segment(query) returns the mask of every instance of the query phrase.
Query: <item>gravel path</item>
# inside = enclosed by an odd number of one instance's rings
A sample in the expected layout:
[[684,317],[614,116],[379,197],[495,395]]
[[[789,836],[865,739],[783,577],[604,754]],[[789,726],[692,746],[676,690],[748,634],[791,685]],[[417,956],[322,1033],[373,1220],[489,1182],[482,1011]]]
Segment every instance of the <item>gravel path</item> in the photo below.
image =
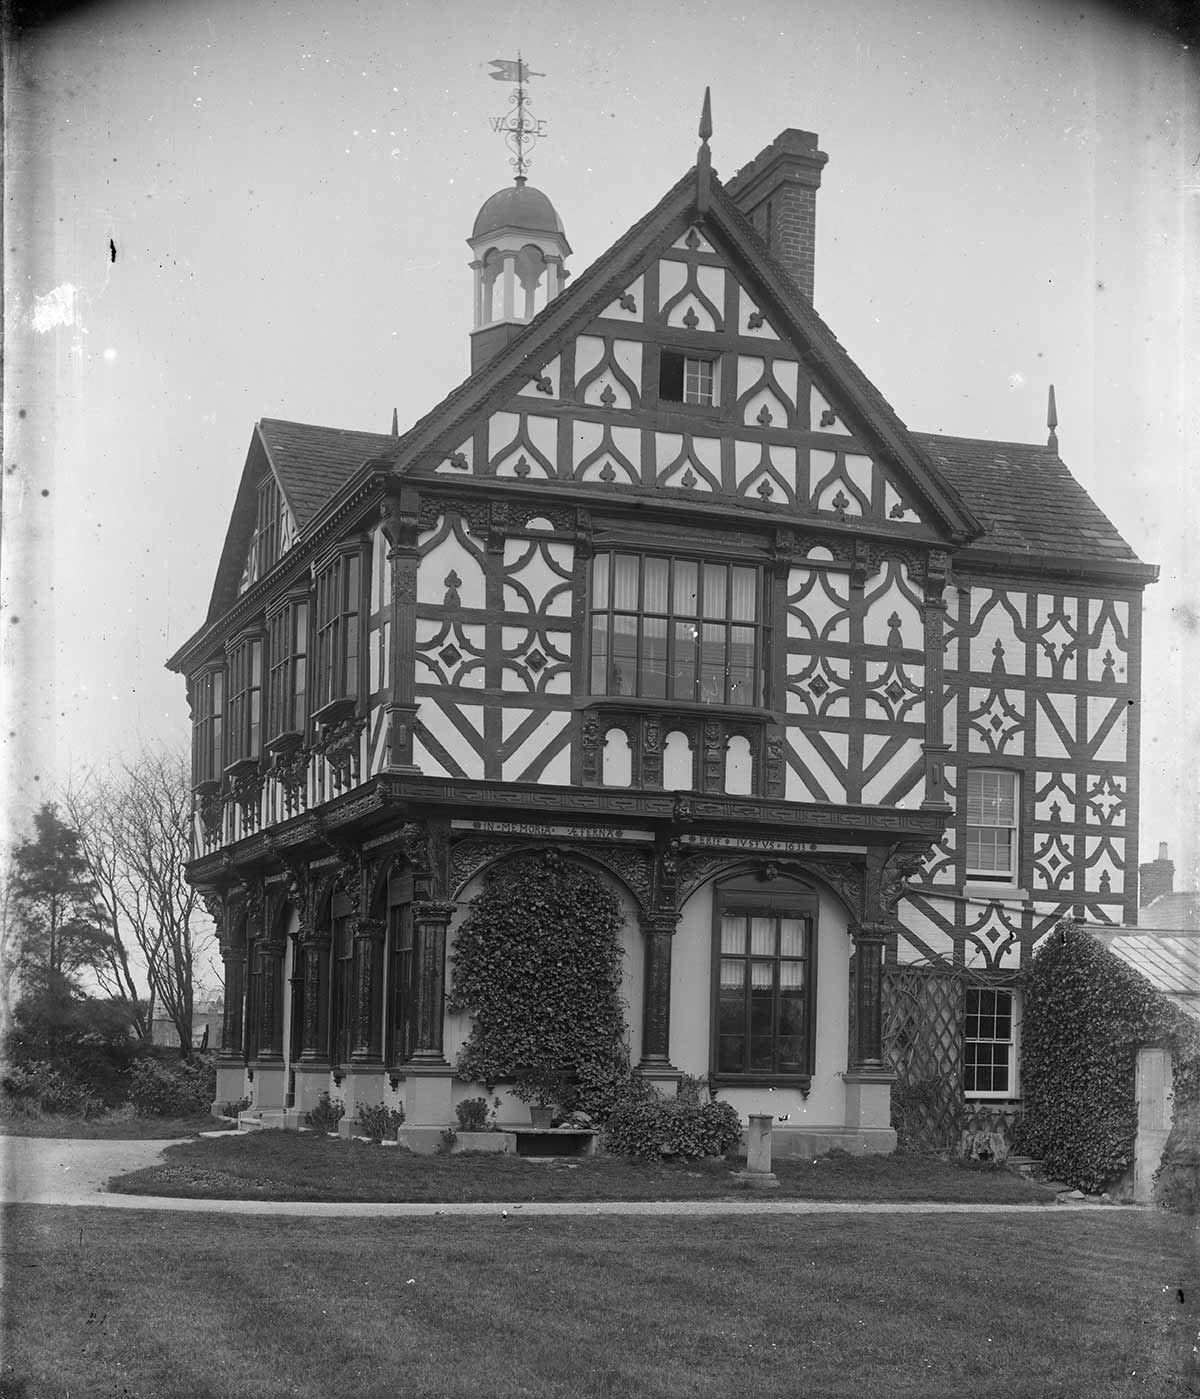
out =
[[0,1137],[2,1203],[101,1207],[115,1209],[337,1218],[342,1217],[398,1218],[560,1216],[661,1216],[798,1215],[852,1213],[920,1214],[925,1213],[1026,1213],[1098,1208],[1088,1203],[986,1205],[965,1203],[847,1202],[781,1200],[762,1193],[738,1201],[482,1203],[354,1203],[202,1200],[110,1194],[103,1189],[108,1178],[157,1163],[174,1140],[113,1141]]

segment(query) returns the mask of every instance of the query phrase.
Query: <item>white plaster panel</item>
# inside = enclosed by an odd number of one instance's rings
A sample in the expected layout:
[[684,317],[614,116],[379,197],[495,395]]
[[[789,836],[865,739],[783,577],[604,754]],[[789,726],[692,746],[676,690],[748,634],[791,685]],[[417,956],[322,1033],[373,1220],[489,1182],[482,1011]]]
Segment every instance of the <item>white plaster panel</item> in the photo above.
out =
[[634,322],[642,322],[644,315],[644,278],[640,275],[625,290],[624,294],[633,300],[635,310],[621,305],[621,296],[615,299],[600,313],[604,318]]
[[752,758],[748,740],[744,736],[736,735],[729,739],[725,755],[724,786],[725,793],[731,795],[749,795],[752,790]]
[[[1035,649],[1037,675],[1047,677],[1057,674],[1068,680],[1076,678],[1078,657],[1078,604],[1074,598],[1040,594],[1036,596],[1038,639]],[[1061,669],[1056,672],[1055,663],[1061,663]]]
[[482,609],[485,605],[485,586],[483,570],[477,559],[459,540],[453,532],[449,532],[443,540],[426,554],[420,557],[417,579],[417,599],[419,603],[437,606],[443,605],[447,590],[446,580],[453,571],[461,581],[458,586],[461,607]]
[[520,426],[520,415],[505,411],[492,414],[488,422],[488,453],[489,459],[504,447],[511,443],[518,434]]
[[[923,619],[920,610],[903,589],[898,578],[894,575],[885,589],[872,592],[868,583],[866,612],[864,618],[864,641],[869,645],[883,646],[887,644],[891,630],[889,619],[894,615],[898,615],[901,641],[904,648],[922,650],[924,641]],[[900,564],[899,576],[907,582],[907,568]]]
[[371,710],[368,726],[368,733],[372,735],[369,774],[373,776],[384,770],[388,760],[388,725],[383,715],[382,706],[374,706]]
[[604,343],[601,337],[589,335],[581,335],[576,338],[575,357],[575,379],[577,384],[596,368],[603,358],[604,352]]
[[1056,820],[1054,809],[1057,805],[1057,821],[1070,822],[1075,820],[1077,789],[1077,778],[1075,774],[1058,770],[1038,770],[1035,774],[1036,791],[1038,795],[1035,804],[1035,819],[1040,824],[1053,824]]
[[[548,542],[531,549],[528,541],[509,538],[504,542],[504,561],[507,570],[503,590],[503,604],[506,611],[529,612],[529,601],[515,584],[528,591],[534,607],[552,615],[569,616],[571,611],[571,573],[573,550],[570,545]],[[551,566],[550,560],[568,574],[565,578]],[[511,569],[522,557],[526,560],[521,568]]]
[[871,458],[862,454],[846,453],[844,460],[846,472],[852,483],[871,501],[873,494],[873,480],[874,464]]
[[[561,376],[561,356],[556,355],[541,369],[534,372],[518,391],[521,395],[538,400],[548,397],[555,398],[559,397]],[[547,378],[550,382],[549,394],[542,388],[538,388],[538,379]]]
[[719,311],[723,311],[724,305],[726,272],[722,268],[700,264],[697,268],[697,281],[703,294]]
[[632,755],[627,735],[622,730],[614,728],[606,732],[602,749],[602,784],[607,787],[629,788],[632,780]]
[[808,489],[810,496],[827,474],[834,469],[836,457],[834,452],[821,449],[812,449],[809,454],[809,485]]
[[1116,895],[1124,894],[1125,888],[1125,873],[1119,861],[1124,862],[1125,842],[1121,837],[1106,839],[1085,836],[1086,886],[1090,892],[1101,892],[1103,875],[1107,874],[1109,881],[1108,893]]
[[1087,702],[1088,743],[1094,741],[1103,724],[1108,720],[1115,704],[1120,707],[1120,712],[1115,722],[1094,750],[1091,756],[1100,761],[1126,762],[1127,756],[1128,718],[1128,705],[1123,699],[1117,700],[1088,696]]
[[994,649],[998,640],[1003,648],[1003,662],[1005,673],[1018,676],[1025,673],[1025,643],[1017,638],[1017,618],[1022,622],[1025,616],[1026,596],[1023,592],[1003,592],[999,601],[992,603],[993,589],[973,588],[971,594],[973,619],[980,624],[980,629],[970,642],[970,668],[975,671],[990,672],[996,658]]
[[684,262],[673,260],[660,260],[658,265],[659,279],[659,310],[681,291],[687,279],[687,267]]
[[840,590],[849,586],[847,577],[818,572],[812,585],[802,597],[797,597],[814,571],[795,567],[789,571],[787,622],[787,635],[842,643],[850,641],[848,597]]
[[[502,781],[520,781],[526,770],[563,730],[570,723],[571,715],[566,711],[550,711],[545,714],[535,730],[502,764]],[[527,719],[531,710],[504,710],[503,732],[506,738],[519,724]],[[544,783],[554,783],[556,779],[548,775],[554,760],[537,780]],[[565,756],[569,784],[569,746],[559,757]],[[507,717],[511,714],[516,716],[511,720]]]
[[[1111,615],[1104,614],[1102,624],[1090,638],[1087,656],[1088,676],[1089,681],[1100,682],[1104,677],[1106,656],[1111,662],[1111,677],[1118,683],[1124,683],[1129,678],[1125,645],[1114,624]],[[1094,599],[1090,609],[1096,616],[1096,623],[1100,621],[1100,606]],[[1127,608],[1121,603],[1119,613],[1125,613],[1127,626]]]
[[777,336],[769,321],[764,317],[761,324],[751,327],[750,320],[752,315],[763,315],[761,308],[756,304],[743,287],[739,287],[739,306],[737,331],[739,335],[777,341]]
[[920,515],[909,502],[907,497],[902,497],[890,480],[885,480],[884,489],[885,496],[884,509],[886,518],[904,523],[921,523]]
[[788,421],[787,414],[787,407],[771,389],[764,387],[747,401],[743,408],[742,423],[752,426],[760,425],[759,420],[764,408],[771,415],[769,422],[764,425],[779,428],[786,427]]
[[[914,737],[906,741],[894,756],[886,761],[881,769],[862,789],[862,802],[866,804],[881,804],[891,789],[916,763],[919,767],[907,792],[893,802],[897,806],[909,808],[919,804],[924,794],[924,780],[921,739]],[[880,750],[889,740],[886,736],[867,734],[864,738],[864,770],[874,760]]]
[[[787,800],[823,800],[845,804],[846,798],[844,781],[829,767],[824,757],[813,745],[806,732],[798,728],[788,727],[787,742],[799,760],[803,763],[823,792],[809,788],[803,777],[788,765],[785,782],[785,796]],[[822,737],[841,764],[846,765],[848,751],[848,734],[823,733]]]
[[1037,756],[1045,758],[1064,758],[1071,756],[1046,710],[1052,709],[1067,734],[1074,735],[1076,730],[1076,701],[1073,695],[1049,692],[1037,698],[1036,703],[1035,740]]
[[[440,461],[435,469],[435,473],[454,475],[473,474],[473,457],[474,445],[473,438],[468,437],[451,453]],[[463,458],[464,465],[455,464],[452,459],[456,457]]]
[[[484,774],[483,757],[459,730],[437,704],[426,698],[418,701],[418,718],[428,732],[462,768],[466,778],[482,779]],[[482,738],[483,707],[475,705],[458,705],[458,711]],[[419,736],[414,736],[414,743],[420,742]],[[422,770],[429,772],[422,764]]]
[[841,422],[840,418],[836,418],[832,424],[822,425],[822,417],[827,413],[832,411],[831,406],[819,389],[814,384],[810,392],[810,400],[811,426],[814,431],[822,431],[845,435],[849,435],[849,429]]
[[[902,899],[898,905],[897,914],[902,927],[912,933],[928,946],[934,955],[951,960],[953,952],[953,938],[921,909],[915,907],[909,899]],[[898,957],[901,962],[924,961],[927,954],[917,951],[911,943],[905,943],[911,955]],[[952,912],[952,906],[947,905],[947,911]]]
[[711,253],[715,250],[699,228],[693,225],[689,230],[672,244],[673,249],[689,251],[693,250],[701,252]]
[[745,393],[762,378],[765,368],[765,360],[759,357],[739,355],[737,361],[737,374],[736,397],[740,398]]

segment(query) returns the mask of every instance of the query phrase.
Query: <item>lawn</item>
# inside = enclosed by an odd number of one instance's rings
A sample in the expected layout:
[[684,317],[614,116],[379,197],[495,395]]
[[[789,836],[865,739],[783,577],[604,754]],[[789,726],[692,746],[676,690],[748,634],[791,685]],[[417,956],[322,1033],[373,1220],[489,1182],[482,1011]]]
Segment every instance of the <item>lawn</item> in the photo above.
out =
[[[501,1155],[413,1155],[401,1149],[311,1134],[259,1132],[184,1143],[167,1149],[165,1162],[114,1179],[108,1188],[119,1193],[221,1199],[382,1202],[664,1200],[745,1198],[749,1192],[734,1179],[733,1167],[722,1161],[673,1164],[602,1156],[571,1162],[548,1162]],[[908,1156],[833,1156],[775,1161],[779,1187],[768,1197],[785,1199],[1032,1203],[1053,1201],[1052,1192],[1003,1170]]]
[[1174,1217],[1134,1211],[1024,1215],[872,1215],[682,1219],[293,1220],[19,1206],[7,1210],[5,1341],[0,1393],[6,1399],[124,1396],[128,1399],[273,1399],[277,1396],[428,1399],[595,1396],[679,1399],[742,1393],[822,1399],[934,1399],[965,1394],[1013,1399],[1107,1399],[1185,1395],[1200,1312],[1200,1281],[1186,1226]]

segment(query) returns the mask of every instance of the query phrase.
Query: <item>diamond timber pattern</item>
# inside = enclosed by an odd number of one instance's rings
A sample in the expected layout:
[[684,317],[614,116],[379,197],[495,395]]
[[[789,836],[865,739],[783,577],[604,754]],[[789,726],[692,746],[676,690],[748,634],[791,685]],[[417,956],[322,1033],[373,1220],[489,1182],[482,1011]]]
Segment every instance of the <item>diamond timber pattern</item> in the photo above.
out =
[[893,1122],[902,1149],[942,1154],[956,1152],[960,1141],[962,1106],[962,1068],[961,1035],[967,976],[960,969],[913,965],[886,969],[883,981],[883,1026],[884,1060],[898,1076],[892,1092]]

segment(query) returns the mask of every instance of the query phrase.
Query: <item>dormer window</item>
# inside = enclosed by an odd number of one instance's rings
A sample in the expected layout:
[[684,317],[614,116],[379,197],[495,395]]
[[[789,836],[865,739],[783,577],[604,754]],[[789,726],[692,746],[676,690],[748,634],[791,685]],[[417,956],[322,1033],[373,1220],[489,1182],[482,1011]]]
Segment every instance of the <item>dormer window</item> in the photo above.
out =
[[662,401],[701,406],[713,406],[717,401],[717,368],[715,359],[663,349],[660,358],[659,396]]

